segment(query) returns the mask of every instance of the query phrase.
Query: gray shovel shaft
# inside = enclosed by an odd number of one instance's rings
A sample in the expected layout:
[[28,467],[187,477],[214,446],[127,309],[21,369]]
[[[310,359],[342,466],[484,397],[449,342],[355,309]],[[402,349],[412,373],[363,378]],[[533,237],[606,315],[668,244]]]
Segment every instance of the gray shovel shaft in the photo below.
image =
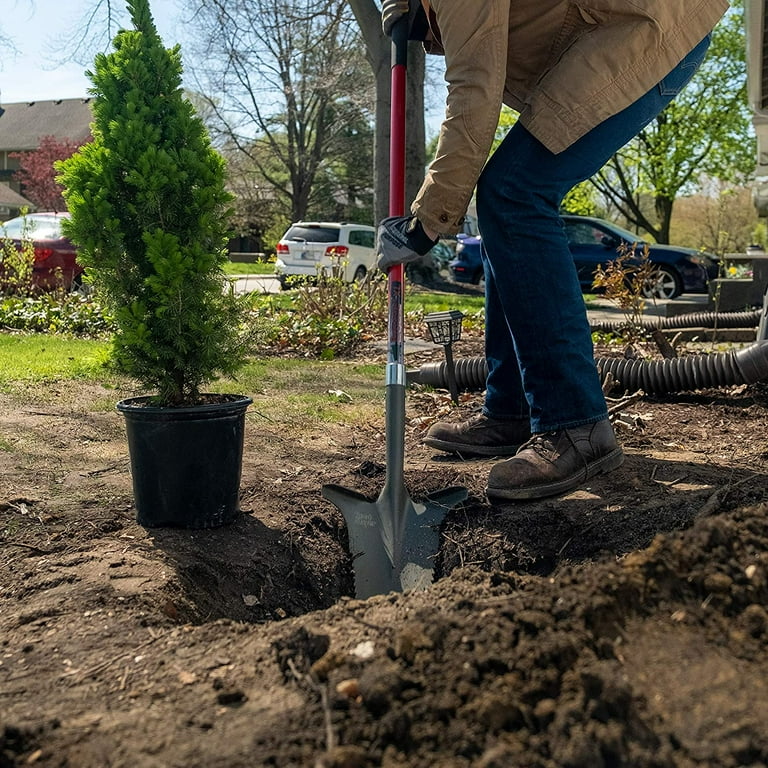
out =
[[[404,383],[391,383],[387,382],[385,394],[386,404],[386,472],[385,485],[381,495],[385,494],[398,501],[404,501],[406,494],[403,477],[404,467],[405,410],[406,398],[406,389]],[[403,378],[405,373],[404,366],[397,366],[402,368]],[[395,503],[395,509],[401,506]]]

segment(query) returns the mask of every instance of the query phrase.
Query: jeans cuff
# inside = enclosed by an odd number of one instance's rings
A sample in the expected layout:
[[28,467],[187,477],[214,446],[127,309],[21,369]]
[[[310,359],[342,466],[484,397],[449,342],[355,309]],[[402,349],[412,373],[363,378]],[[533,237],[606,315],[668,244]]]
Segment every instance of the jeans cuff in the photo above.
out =
[[530,417],[528,414],[524,415],[502,415],[490,411],[484,406],[482,409],[482,413],[487,417],[499,421],[523,421],[530,422]]

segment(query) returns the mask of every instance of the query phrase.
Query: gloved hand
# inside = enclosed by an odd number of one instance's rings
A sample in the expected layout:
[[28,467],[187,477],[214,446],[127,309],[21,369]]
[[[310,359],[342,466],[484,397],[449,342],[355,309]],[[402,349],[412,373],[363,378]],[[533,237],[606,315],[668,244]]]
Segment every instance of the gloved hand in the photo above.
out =
[[382,7],[382,28],[385,35],[390,36],[392,28],[399,19],[409,14],[409,0],[383,0]]
[[385,271],[395,264],[404,264],[416,261],[430,250],[438,242],[427,235],[418,219],[414,216],[397,216],[385,218],[381,223],[378,229],[377,246],[378,268]]

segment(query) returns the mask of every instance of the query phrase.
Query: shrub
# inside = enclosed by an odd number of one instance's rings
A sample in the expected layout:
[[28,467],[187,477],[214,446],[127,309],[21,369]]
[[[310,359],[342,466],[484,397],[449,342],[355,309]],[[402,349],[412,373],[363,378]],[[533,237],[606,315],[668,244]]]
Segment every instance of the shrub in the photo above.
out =
[[91,337],[101,337],[114,331],[114,323],[111,317],[99,304],[88,298],[72,293],[64,293],[60,295],[53,293],[31,297],[11,296],[0,299],[0,324],[3,328],[40,333],[52,333]]
[[244,361],[247,351],[243,301],[226,289],[223,271],[229,234],[227,222],[231,197],[225,189],[225,161],[212,147],[203,124],[184,95],[181,82],[181,54],[178,46],[166,50],[157,32],[147,0],[127,0],[134,29],[120,31],[114,39],[114,52],[96,55],[93,71],[88,73],[94,85],[92,140],[69,159],[57,164],[72,217],[65,232],[79,246],[80,258],[113,314],[117,328],[113,353],[118,369],[158,395],[154,400],[159,405],[195,404],[204,383],[220,375],[234,373]]
[[381,273],[372,274],[362,283],[346,283],[340,278],[341,270],[336,268],[330,274],[323,272],[311,281],[299,278],[291,281],[293,302],[289,308],[278,308],[278,302],[271,302],[253,311],[260,344],[265,348],[277,352],[298,351],[304,355],[325,358],[350,355],[363,343],[374,337],[386,328],[387,312],[386,277]]
[[626,246],[622,247],[617,258],[609,262],[606,267],[598,266],[593,283],[594,288],[604,290],[605,297],[615,303],[624,315],[625,323],[622,329],[624,336],[629,342],[643,338],[646,334],[642,322],[646,304],[645,294],[649,285],[653,285],[654,267],[649,257],[647,244],[639,260],[636,260],[633,247]]
[[[7,295],[26,296],[33,293],[33,267],[35,259],[34,245],[31,240],[22,240],[20,249],[14,241],[4,236],[4,231],[0,227],[0,292]],[[26,209],[21,214],[26,216]]]

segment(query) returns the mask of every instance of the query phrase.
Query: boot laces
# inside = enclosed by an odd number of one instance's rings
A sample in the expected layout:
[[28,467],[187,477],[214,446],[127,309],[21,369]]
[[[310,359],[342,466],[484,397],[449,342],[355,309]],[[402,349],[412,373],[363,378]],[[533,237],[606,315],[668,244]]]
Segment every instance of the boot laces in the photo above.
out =
[[552,461],[559,453],[557,449],[558,438],[562,432],[552,431],[551,432],[539,433],[533,435],[523,447],[525,449],[531,449],[543,458]]
[[543,458],[551,462],[553,462],[572,448],[583,461],[587,461],[570,433],[568,429],[563,429],[542,433],[534,434],[523,448],[530,448]]

